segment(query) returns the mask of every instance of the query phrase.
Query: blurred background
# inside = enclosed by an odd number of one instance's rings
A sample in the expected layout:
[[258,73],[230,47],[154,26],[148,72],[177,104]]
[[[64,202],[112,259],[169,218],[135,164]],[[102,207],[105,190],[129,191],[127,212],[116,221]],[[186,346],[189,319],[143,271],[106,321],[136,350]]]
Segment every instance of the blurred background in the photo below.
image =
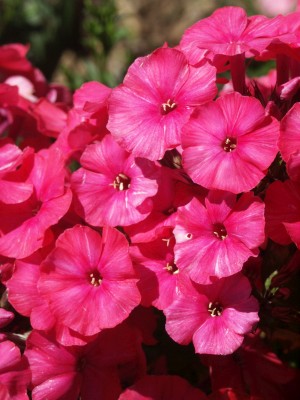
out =
[[166,42],[171,46],[177,45],[184,31],[199,19],[209,16],[216,8],[231,5],[244,7],[249,15],[263,13],[270,16],[279,12],[283,13],[294,10],[298,0],[171,0],[0,0],[0,45],[17,42],[30,44],[29,57],[33,64],[42,70],[47,79],[58,83],[62,83],[74,90],[87,81],[96,80],[112,87],[121,82],[128,67],[135,58],[149,53]]

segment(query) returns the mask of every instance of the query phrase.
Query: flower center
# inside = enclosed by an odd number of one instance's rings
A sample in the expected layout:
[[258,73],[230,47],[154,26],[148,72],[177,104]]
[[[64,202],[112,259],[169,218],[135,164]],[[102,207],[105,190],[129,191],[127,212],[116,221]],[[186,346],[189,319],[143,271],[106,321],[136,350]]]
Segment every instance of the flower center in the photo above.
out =
[[166,103],[162,103],[161,108],[161,113],[162,115],[166,115],[167,114],[173,110],[177,107],[177,104],[172,99],[168,99]]
[[32,216],[36,216],[40,210],[42,206],[42,202],[40,201],[36,201],[36,203],[34,205],[31,210]]
[[166,267],[163,268],[165,269],[171,274],[175,274],[179,273],[179,270],[174,261],[172,262],[168,262],[166,266]]
[[95,270],[89,274],[89,282],[92,286],[97,287],[101,285],[102,279],[103,279],[98,270]]
[[237,139],[232,137],[227,137],[222,144],[222,146],[226,153],[227,152],[231,152],[235,150],[237,146]]
[[218,223],[213,225],[213,233],[218,239],[223,240],[228,236],[227,233],[226,229],[223,224]]
[[217,317],[221,315],[223,311],[223,307],[221,306],[219,302],[210,302],[208,305],[208,311],[211,315],[213,317]]
[[130,188],[130,184],[131,180],[128,176],[122,173],[119,173],[116,177],[112,185],[113,185],[114,189],[121,191],[126,190]]

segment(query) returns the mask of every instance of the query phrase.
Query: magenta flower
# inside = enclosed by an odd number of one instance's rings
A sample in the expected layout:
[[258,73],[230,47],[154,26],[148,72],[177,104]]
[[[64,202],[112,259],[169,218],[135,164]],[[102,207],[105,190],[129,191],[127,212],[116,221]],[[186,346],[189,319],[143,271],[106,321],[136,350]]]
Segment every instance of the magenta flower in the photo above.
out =
[[28,359],[32,376],[33,400],[77,400],[79,395],[82,400],[97,400],[101,398],[107,400],[116,400],[121,392],[121,384],[126,381],[130,383],[139,378],[145,373],[145,362],[138,332],[128,325],[123,324],[100,333],[94,341],[85,346],[78,346],[65,347],[57,343],[53,335],[33,330],[28,339],[25,354]]
[[32,149],[26,148],[23,152],[15,145],[9,143],[5,143],[4,145],[0,146],[0,201],[7,204],[11,204],[23,202],[29,198],[33,191],[33,184],[18,180],[18,175],[17,168],[20,168],[22,164],[24,159],[32,154]]
[[125,320],[131,312],[140,302],[140,295],[136,285],[136,278],[128,251],[128,243],[124,235],[114,228],[104,227],[102,237],[95,231],[88,227],[78,225],[66,231],[56,240],[56,246],[46,259],[42,265],[42,272],[38,288],[49,304],[51,311],[59,323],[83,335],[89,336],[97,333],[104,329],[113,327]]
[[176,295],[181,277],[179,270],[174,261],[174,253],[173,251],[175,240],[170,228],[166,228],[156,240],[146,243],[141,243],[130,247],[130,252],[134,265],[136,271],[140,279],[138,283],[138,287],[141,293],[142,299],[142,305],[147,307],[152,305],[161,310],[165,308],[171,304]]
[[24,316],[30,317],[31,326],[35,329],[45,331],[55,330],[56,340],[60,343],[67,346],[76,345],[82,346],[94,338],[94,336],[84,336],[70,329],[57,321],[50,309],[49,305],[46,299],[42,296],[37,287],[40,276],[40,265],[45,257],[42,251],[37,251],[28,258],[20,260],[16,260],[12,277],[6,283],[10,303],[15,309],[19,313]]
[[279,124],[277,120],[265,115],[265,111],[258,99],[242,96],[238,93],[230,93],[216,100],[201,106],[197,109],[183,129],[182,141],[183,153],[183,166],[193,181],[209,189],[219,189],[237,193],[250,190],[256,186],[265,175],[268,168],[278,152],[277,141],[279,134]]
[[272,19],[267,18],[261,15],[257,15],[252,17],[248,17],[244,9],[240,7],[223,7],[218,9],[210,16],[199,21],[186,30],[180,43],[180,48],[192,57],[192,53],[194,49],[203,49],[208,50],[214,55],[221,55],[232,56],[248,52],[252,55],[256,55],[264,50],[271,42],[276,34],[279,35],[280,24],[283,16]]
[[27,389],[30,379],[30,373],[27,362],[22,356],[18,347],[11,341],[6,340],[0,343],[0,398],[4,400],[28,400]]
[[265,239],[264,228],[264,204],[259,198],[254,196],[252,192],[243,194],[237,202],[235,194],[219,191],[211,191],[205,200],[205,206],[195,198],[187,205],[178,209],[176,226],[174,232],[176,240],[175,250],[175,260],[178,267],[188,273],[191,279],[199,283],[206,284],[216,277],[220,278],[231,275],[241,270],[245,261],[251,256],[257,256],[259,247]]
[[96,226],[110,225],[111,226],[124,225],[124,226],[139,222],[147,217],[150,213],[153,207],[151,198],[156,194],[158,188],[157,179],[159,168],[152,162],[148,160],[139,158],[135,158],[120,147],[114,140],[111,135],[107,135],[101,142],[97,142],[88,146],[84,152],[80,160],[83,167],[73,173],[71,181],[73,190],[77,198],[76,211],[90,224]]
[[179,293],[177,298],[170,307],[164,310],[167,320],[166,325],[166,329],[172,339],[181,344],[187,344],[193,341],[196,353],[222,355],[229,354],[235,351],[242,343],[245,334],[250,332],[259,320],[258,315],[259,305],[257,301],[251,294],[251,286],[248,280],[240,273],[221,279],[210,285],[202,285],[194,284]]
[[196,68],[189,65],[183,53],[178,50],[164,47],[158,49],[146,57],[138,58],[130,67],[122,85],[113,90],[109,100],[109,119],[107,127],[118,142],[128,151],[133,153],[133,155],[147,158],[151,160],[157,160],[163,158],[165,151],[174,148],[180,144],[180,136],[183,125],[187,122],[194,107],[213,99],[217,91],[215,82],[216,76],[216,69],[207,63],[200,67]]
[[[49,228],[54,225],[65,215],[69,208],[71,202],[72,194],[70,189],[65,187],[65,178],[66,172],[63,157],[59,150],[52,149],[46,149],[26,158],[26,165],[23,172],[26,177],[26,183],[31,184],[33,192],[30,197],[25,201],[14,204],[5,204],[0,202],[0,253],[6,257],[19,258],[25,258],[53,239],[53,237]],[[14,181],[10,189],[13,193],[15,186]]]
[[283,159],[287,164],[287,171],[291,179],[296,180],[300,182],[300,136],[299,132],[300,120],[300,103],[296,103],[289,111],[281,121],[281,125],[280,136],[278,145]]

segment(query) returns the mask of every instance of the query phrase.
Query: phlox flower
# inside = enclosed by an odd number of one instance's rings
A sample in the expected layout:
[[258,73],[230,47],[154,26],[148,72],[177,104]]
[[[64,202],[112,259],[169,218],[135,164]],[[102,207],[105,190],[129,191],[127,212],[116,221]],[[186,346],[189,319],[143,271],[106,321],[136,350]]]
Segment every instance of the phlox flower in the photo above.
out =
[[287,171],[291,179],[298,181],[300,181],[300,135],[299,131],[300,123],[300,103],[296,103],[288,112],[285,116],[281,121],[280,137],[278,145],[283,159],[287,164]]
[[130,252],[136,272],[140,278],[138,285],[142,298],[142,305],[147,306],[152,305],[159,309],[163,309],[170,305],[175,297],[177,292],[181,274],[179,274],[179,270],[174,261],[174,247],[175,241],[170,228],[166,227],[156,240],[146,243],[141,243],[130,247]]
[[151,160],[157,160],[163,158],[165,151],[174,148],[180,144],[180,136],[182,127],[187,121],[194,107],[213,99],[217,91],[215,82],[216,76],[216,70],[208,62],[197,68],[189,65],[186,58],[182,52],[175,49],[165,47],[158,49],[146,57],[140,57],[130,66],[124,80],[123,84],[113,90],[109,100],[109,119],[107,127],[117,141],[125,148],[135,156],[145,157]]
[[73,157],[74,158],[79,159],[83,151],[87,145],[96,140],[100,140],[108,133],[106,126],[108,118],[107,101],[112,89],[111,89],[99,82],[87,82],[75,91],[73,98],[73,108],[68,113],[66,125],[61,132],[53,146],[61,149],[67,158]]
[[175,375],[161,375],[157,376],[153,375],[147,375],[134,384],[134,385],[127,389],[120,395],[119,400],[164,400],[168,399],[177,400],[183,400],[187,399],[192,400],[204,400],[207,398],[203,392],[196,388],[190,385],[187,381],[180,377]]
[[195,182],[209,189],[219,189],[237,193],[250,190],[256,186],[265,175],[268,168],[278,152],[277,141],[279,134],[279,124],[277,120],[265,115],[265,110],[257,99],[243,96],[238,93],[229,93],[212,102],[204,104],[197,109],[183,129],[182,139],[183,155],[183,167]]
[[266,210],[266,234],[274,241],[282,245],[287,245],[293,241],[300,248],[300,182],[294,182],[289,179],[283,182],[279,181],[272,182],[267,189],[265,198]]
[[156,194],[158,186],[156,179],[159,172],[159,167],[149,160],[134,157],[119,146],[114,140],[111,135],[107,135],[101,142],[97,142],[89,145],[84,152],[80,160],[82,167],[73,173],[71,180],[71,186],[76,198],[75,208],[79,215],[88,223],[94,226],[99,226],[108,225],[113,226],[122,225],[126,226],[140,221],[146,218],[152,210],[152,201],[150,198]]
[[8,340],[0,342],[0,396],[1,400],[28,400],[27,389],[30,379],[30,373],[27,362],[21,355],[19,348],[12,342]]
[[195,198],[185,206],[178,208],[174,233],[176,241],[175,250],[175,261],[179,269],[188,273],[191,279],[199,283],[206,284],[216,277],[220,278],[231,275],[241,270],[245,261],[250,257],[258,255],[258,248],[263,242],[265,238],[264,229],[264,203],[251,192],[243,194],[238,201],[233,193],[220,191],[210,191],[203,204]]
[[130,313],[140,302],[140,295],[136,285],[137,281],[128,252],[128,243],[124,235],[114,228],[104,227],[102,236],[97,232],[88,227],[77,225],[75,227],[68,229],[57,239],[55,248],[41,265],[42,271],[38,286],[40,292],[48,302],[51,312],[60,323],[84,336],[94,335],[104,329],[114,327],[127,318]]
[[181,344],[188,344],[193,341],[196,353],[207,354],[223,355],[232,353],[242,344],[245,334],[250,332],[259,320],[258,313],[259,306],[257,300],[251,295],[251,286],[247,278],[240,273],[221,279],[210,285],[201,285],[194,283],[189,286],[186,290],[179,292],[172,305],[164,310],[166,317],[166,330],[173,340]]
[[[62,154],[57,150],[46,149],[27,157],[23,172],[26,177],[25,182],[32,185],[33,191],[30,197],[25,201],[14,204],[5,204],[0,202],[0,253],[6,257],[19,258],[25,258],[40,248],[52,239],[52,235],[49,228],[58,222],[68,210],[72,197],[70,189],[65,187],[65,178],[66,172]],[[13,184],[11,190],[16,186]]]
[[245,10],[240,7],[229,6],[217,9],[212,15],[197,22],[186,30],[180,42],[180,49],[193,58],[193,50],[198,49],[205,49],[214,55],[220,55],[233,56],[245,53],[255,55],[263,51],[272,41],[277,32],[279,35],[279,29],[282,18],[279,17],[272,19],[259,15],[248,17]]
[[121,392],[121,384],[126,381],[130,384],[141,377],[145,372],[145,361],[140,342],[140,338],[137,331],[128,325],[122,324],[115,328],[106,330],[100,333],[94,341],[85,346],[78,346],[65,347],[59,344],[52,333],[47,334],[33,330],[28,339],[25,354],[29,363],[32,376],[32,400],[77,400],[79,395],[82,400],[97,400],[101,398],[107,400],[116,400]]
[[[247,392],[252,396],[250,400],[263,400],[267,399],[282,400],[289,400],[294,398],[296,388],[299,384],[299,371],[281,360],[273,351],[267,340],[262,339],[260,336],[262,332],[257,330],[255,334],[247,334],[241,347],[234,354],[221,357],[208,355],[202,357],[202,361],[210,368],[212,388],[214,390],[229,387],[241,394]],[[237,397],[237,400],[244,399],[244,397]]]
[[21,167],[23,160],[27,157],[32,153],[32,149],[27,148],[23,151],[15,145],[10,143],[4,143],[0,148],[0,201],[7,204],[20,203],[28,199],[33,191],[33,186],[31,183],[23,181],[18,179],[18,175],[17,169]]
[[8,311],[3,308],[0,308],[0,328],[1,328],[9,324],[14,318],[14,314],[12,312]]
[[19,314],[30,318],[30,322],[33,329],[44,331],[48,331],[52,330],[55,332],[56,340],[63,345],[70,346],[74,345],[83,346],[95,337],[91,336],[88,337],[81,335],[69,328],[58,322],[57,318],[52,313],[47,301],[38,290],[38,283],[41,274],[40,265],[50,250],[41,249],[30,256],[21,260],[16,260],[12,276],[6,283],[8,294],[9,302]]

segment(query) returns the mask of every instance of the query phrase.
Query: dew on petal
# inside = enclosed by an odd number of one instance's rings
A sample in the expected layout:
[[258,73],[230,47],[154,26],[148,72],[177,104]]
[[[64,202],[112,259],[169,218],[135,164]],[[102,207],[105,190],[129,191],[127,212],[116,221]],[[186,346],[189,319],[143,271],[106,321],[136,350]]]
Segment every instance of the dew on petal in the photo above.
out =
[[212,317],[216,317],[221,316],[222,312],[223,312],[223,308],[219,302],[210,302],[208,305],[208,311]]
[[168,99],[167,102],[163,103],[162,102],[161,109],[161,113],[162,115],[166,115],[167,114],[173,110],[177,107],[177,104],[172,99]]
[[233,137],[228,137],[223,141],[222,146],[226,153],[227,152],[231,152],[235,150],[237,146],[237,139]]
[[112,185],[114,188],[115,189],[121,191],[126,190],[130,188],[131,179],[126,175],[122,173],[119,173],[116,177]]
[[219,223],[217,223],[213,225],[213,233],[218,239],[223,240],[228,236],[227,233],[227,231],[224,225]]
[[89,282],[92,286],[97,287],[101,285],[103,279],[98,270],[95,270],[89,274]]

